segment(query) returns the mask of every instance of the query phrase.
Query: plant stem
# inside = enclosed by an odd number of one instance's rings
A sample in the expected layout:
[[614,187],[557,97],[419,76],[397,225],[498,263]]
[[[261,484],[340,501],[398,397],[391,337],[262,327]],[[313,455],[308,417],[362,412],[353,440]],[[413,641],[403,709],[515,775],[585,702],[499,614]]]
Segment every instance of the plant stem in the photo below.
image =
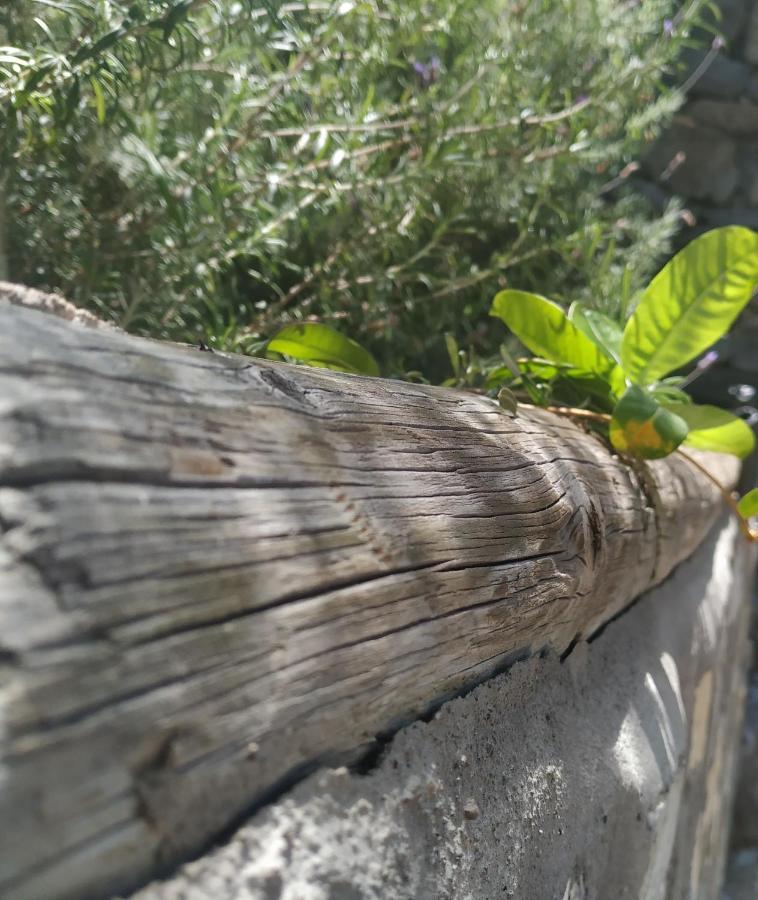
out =
[[717,487],[724,500],[737,518],[741,530],[744,536],[751,542],[758,542],[758,532],[753,531],[750,527],[747,521],[740,512],[736,501],[733,494],[714,476],[701,464],[694,458],[680,448],[679,447],[678,451],[682,457],[688,461]]
[[608,414],[600,413],[580,408],[550,405],[541,407],[532,404],[519,402],[519,406],[531,409],[544,409],[550,412],[565,416],[590,419],[606,423],[610,422],[611,416]]

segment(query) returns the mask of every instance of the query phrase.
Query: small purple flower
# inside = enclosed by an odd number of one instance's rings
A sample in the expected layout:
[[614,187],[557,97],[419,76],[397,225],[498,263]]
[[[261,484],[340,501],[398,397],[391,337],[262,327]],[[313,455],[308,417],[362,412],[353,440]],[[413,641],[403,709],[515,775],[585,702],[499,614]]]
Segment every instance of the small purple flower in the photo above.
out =
[[703,374],[707,370],[719,360],[720,356],[718,350],[710,350],[697,361],[694,368],[689,373],[681,382],[678,386],[681,390],[688,386]]
[[440,59],[435,54],[425,63],[417,60],[413,62],[412,67],[422,87],[427,87],[434,83],[438,80],[442,68]]
[[719,51],[725,47],[725,40],[721,36],[717,35],[713,40],[711,46],[713,51]]
[[696,367],[698,370],[702,371],[711,367],[719,358],[719,353],[715,350],[711,350],[698,360]]
[[675,25],[673,19],[666,18],[663,22],[663,34],[668,38],[673,37],[675,32]]

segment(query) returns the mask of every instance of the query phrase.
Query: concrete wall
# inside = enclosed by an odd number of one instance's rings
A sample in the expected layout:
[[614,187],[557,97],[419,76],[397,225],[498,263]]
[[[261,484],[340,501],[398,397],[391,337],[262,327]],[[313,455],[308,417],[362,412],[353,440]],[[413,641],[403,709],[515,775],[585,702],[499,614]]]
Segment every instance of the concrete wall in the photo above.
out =
[[529,659],[441,707],[432,721],[414,724],[398,732],[366,773],[324,768],[255,814],[223,845],[169,879],[141,890],[133,900],[232,900],[357,900],[361,898],[571,900],[685,900],[705,900],[719,895],[743,699],[747,649],[748,586],[752,556],[730,520],[720,524],[692,558],[589,642],[579,644],[563,662],[553,657]]
[[755,900],[758,896],[758,585],[753,597],[753,618],[751,631],[752,649],[752,668],[748,682],[744,729],[740,749],[734,816],[731,833],[731,844],[726,883],[722,900]]

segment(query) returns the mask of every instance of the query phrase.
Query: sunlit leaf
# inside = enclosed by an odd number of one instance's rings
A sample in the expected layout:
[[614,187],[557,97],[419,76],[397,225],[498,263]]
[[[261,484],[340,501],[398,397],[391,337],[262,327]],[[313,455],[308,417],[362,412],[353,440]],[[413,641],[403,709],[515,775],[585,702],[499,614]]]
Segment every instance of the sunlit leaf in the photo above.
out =
[[456,378],[460,376],[461,370],[461,361],[459,348],[456,340],[453,334],[446,332],[445,337],[446,347],[453,371]]
[[555,303],[539,295],[517,290],[506,290],[498,293],[493,300],[490,314],[501,319],[526,347],[538,356],[560,363],[566,363],[581,369],[603,375],[609,378],[616,367],[612,359],[570,321],[562,309]]
[[710,231],[694,240],[675,256],[652,280],[625,328],[621,348],[624,371],[637,383],[649,384],[690,361],[721,337],[750,299],[758,284],[758,234],[746,228],[731,226]]
[[617,363],[621,363],[621,352],[622,328],[617,322],[599,311],[585,307],[577,302],[573,302],[569,309],[568,314],[569,320]]
[[738,504],[739,513],[746,518],[750,518],[758,515],[758,488],[754,488],[741,498]]
[[686,422],[690,429],[685,444],[698,449],[731,454],[743,458],[749,455],[755,447],[755,437],[752,430],[745,421],[725,410],[714,406],[706,405],[674,403],[665,403],[666,409],[676,414]]
[[96,113],[99,124],[105,124],[106,114],[106,109],[105,98],[100,81],[96,78],[92,77],[90,81],[93,91]]
[[658,404],[648,393],[638,386],[632,385],[626,391],[614,408],[610,426],[610,436],[613,446],[619,451],[650,459],[662,458],[674,451],[687,438],[688,426],[684,419]]
[[346,372],[375,376],[379,376],[379,368],[373,356],[356,342],[326,325],[318,323],[305,323],[286,326],[268,342],[267,349],[313,366],[333,369]]

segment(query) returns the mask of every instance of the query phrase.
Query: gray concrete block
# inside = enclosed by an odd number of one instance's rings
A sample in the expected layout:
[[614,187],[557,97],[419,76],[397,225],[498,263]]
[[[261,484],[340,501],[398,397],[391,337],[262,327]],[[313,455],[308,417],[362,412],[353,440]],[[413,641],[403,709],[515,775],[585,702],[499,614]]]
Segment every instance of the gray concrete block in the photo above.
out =
[[144,888],[132,900],[482,900],[496,897],[523,900],[715,900],[719,895],[747,662],[749,554],[733,523],[722,523],[690,560],[589,643],[580,643],[563,663],[555,657],[529,659],[443,706],[431,722],[414,724],[398,733],[368,774],[332,769],[316,773],[244,824],[226,845],[182,869],[173,879]]

